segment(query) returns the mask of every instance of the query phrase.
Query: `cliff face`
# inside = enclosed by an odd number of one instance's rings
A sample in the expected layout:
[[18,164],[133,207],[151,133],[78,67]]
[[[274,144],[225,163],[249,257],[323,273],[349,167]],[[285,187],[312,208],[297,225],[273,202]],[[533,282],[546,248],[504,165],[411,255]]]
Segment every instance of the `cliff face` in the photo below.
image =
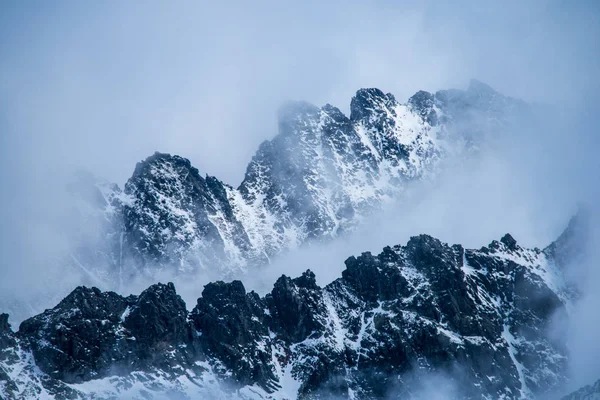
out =
[[367,253],[348,258],[341,278],[321,288],[310,270],[295,278],[281,276],[267,296],[247,292],[240,281],[208,283],[190,313],[172,284],[155,284],[137,296],[126,297],[92,288],[78,287],[57,306],[23,322],[16,334],[11,331],[4,313],[0,319],[0,394],[5,398],[192,398],[320,398],[331,396],[347,398],[383,398],[392,394],[409,399],[423,387],[431,374],[446,376],[459,399],[542,397],[565,380],[566,345],[547,333],[551,319],[563,314],[571,295],[556,261],[563,248],[559,240],[545,251],[523,248],[509,235],[478,250],[449,245],[426,235],[411,238],[405,246],[386,247],[378,256]]

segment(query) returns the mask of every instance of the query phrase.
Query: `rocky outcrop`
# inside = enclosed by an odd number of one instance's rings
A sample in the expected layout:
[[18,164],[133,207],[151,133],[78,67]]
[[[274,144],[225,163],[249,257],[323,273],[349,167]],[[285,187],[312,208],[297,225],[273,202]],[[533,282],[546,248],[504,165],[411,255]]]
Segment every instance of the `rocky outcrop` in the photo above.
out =
[[272,329],[287,343],[298,343],[310,337],[317,337],[322,335],[327,321],[327,311],[324,305],[322,289],[317,286],[314,273],[309,270],[297,278],[292,279],[284,275],[277,280],[272,291],[265,299],[269,309],[269,313],[272,319]]
[[409,398],[427,383],[432,373],[447,378],[460,399],[543,397],[565,381],[566,359],[565,344],[548,334],[549,321],[564,312],[569,295],[556,260],[541,250],[523,248],[509,235],[478,250],[449,245],[425,234],[411,238],[405,246],[386,247],[378,256],[368,253],[348,258],[341,277],[324,287],[317,286],[315,274],[309,270],[296,278],[281,276],[266,297],[246,291],[241,281],[208,283],[190,313],[172,284],[155,284],[137,296],[126,297],[92,288],[79,287],[55,307],[22,323],[16,335],[10,330],[5,313],[0,318],[0,392],[6,398],[36,398],[42,395],[52,398],[144,397],[151,398],[167,395],[243,398],[297,398],[351,397],[359,399],[384,398],[392,394]]
[[40,370],[52,378],[68,383],[78,383],[108,376],[118,371],[125,373],[150,366],[164,368],[174,363],[180,364],[186,360],[187,346],[192,344],[192,334],[187,322],[187,312],[184,301],[176,294],[173,284],[158,284],[150,287],[139,296],[123,297],[113,292],[102,292],[96,288],[79,287],[54,308],[23,322],[18,333],[21,344],[30,349]]
[[234,281],[230,283],[219,282],[207,284],[195,308],[191,311],[190,319],[199,336],[198,340],[204,352],[214,359],[218,360],[224,365],[223,374],[230,370],[235,382],[242,385],[258,384],[268,390],[273,388],[273,382],[276,378],[272,365],[272,354],[267,350],[270,346],[269,325],[266,321],[267,317],[264,301],[254,292],[246,293],[244,286],[240,281]]

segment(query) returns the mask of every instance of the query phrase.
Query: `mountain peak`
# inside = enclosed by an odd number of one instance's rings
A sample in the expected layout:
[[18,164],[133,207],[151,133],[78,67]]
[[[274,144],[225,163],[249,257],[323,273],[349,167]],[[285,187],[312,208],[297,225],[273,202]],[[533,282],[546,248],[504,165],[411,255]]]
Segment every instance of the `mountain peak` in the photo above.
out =
[[391,93],[386,94],[378,88],[363,88],[358,90],[352,99],[350,108],[351,110],[350,119],[355,121],[367,118],[374,114],[378,114],[391,105],[397,103],[395,98]]
[[500,240],[503,244],[507,246],[507,248],[511,250],[515,250],[518,248],[517,243],[517,241],[508,233],[506,233]]

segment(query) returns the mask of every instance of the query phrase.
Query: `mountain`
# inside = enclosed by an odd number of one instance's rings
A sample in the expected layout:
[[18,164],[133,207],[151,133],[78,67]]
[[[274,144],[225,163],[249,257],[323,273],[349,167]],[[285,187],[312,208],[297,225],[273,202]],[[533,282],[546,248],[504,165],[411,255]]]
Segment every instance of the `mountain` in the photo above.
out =
[[593,384],[586,386],[562,398],[561,400],[600,400],[600,379]]
[[126,297],[94,288],[78,287],[55,307],[22,322],[16,334],[9,327],[7,314],[0,315],[0,398],[58,398],[85,399],[108,398],[238,398],[242,399],[341,398],[431,398],[423,394],[439,388],[446,398],[477,399],[498,399],[543,398],[566,380],[566,343],[551,334],[548,325],[557,318],[565,318],[574,292],[566,285],[559,262],[574,249],[569,230],[544,250],[522,248],[510,234],[479,249],[465,249],[460,245],[449,245],[425,234],[411,238],[405,246],[385,247],[378,256],[367,252],[347,259],[342,276],[324,287],[318,286],[310,269],[295,279],[282,275],[265,297],[246,291],[241,281],[208,283],[190,313],[172,284],[154,284],[139,295]]
[[153,277],[157,271],[169,269],[179,274],[194,271],[218,271],[216,276],[225,278],[269,262],[280,253],[308,242],[329,240],[350,231],[390,200],[397,199],[410,181],[433,178],[450,154],[470,155],[488,139],[530,114],[528,104],[500,94],[481,82],[472,81],[467,90],[447,90],[431,93],[420,91],[403,104],[378,89],[360,89],[351,100],[349,117],[330,104],[320,108],[304,102],[291,102],[282,107],[279,114],[279,133],[272,139],[262,143],[247,167],[244,179],[236,189],[211,176],[203,176],[186,158],[158,152],[138,164],[123,189],[89,179],[85,191],[98,206],[101,221],[112,221],[108,226],[100,258],[74,256],[78,263],[73,266],[100,278],[119,279],[108,286],[120,289],[121,283],[141,274]]

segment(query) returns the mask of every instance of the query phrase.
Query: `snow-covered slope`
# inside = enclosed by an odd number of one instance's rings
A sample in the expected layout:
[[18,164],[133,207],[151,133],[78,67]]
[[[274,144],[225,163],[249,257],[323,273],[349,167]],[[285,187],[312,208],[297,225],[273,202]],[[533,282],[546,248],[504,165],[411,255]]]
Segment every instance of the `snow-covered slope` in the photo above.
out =
[[568,250],[560,240],[545,250],[523,248],[509,235],[478,250],[468,250],[459,245],[450,246],[425,234],[413,238],[404,246],[387,247],[377,256],[367,253],[347,259],[342,277],[322,288],[317,285],[311,270],[294,279],[283,275],[265,297],[246,291],[241,281],[208,283],[190,313],[172,285],[155,284],[138,296],[123,297],[115,293],[79,287],[54,308],[23,322],[16,334],[11,331],[5,314],[0,317],[0,396],[8,399],[61,398],[213,398],[273,399],[341,397],[359,399],[395,397],[414,398],[433,375],[446,377],[458,399],[499,399],[542,398],[565,380],[566,351],[564,342],[548,334],[550,320],[566,313],[571,296],[556,260]]
[[528,112],[526,104],[499,94],[480,82],[473,81],[466,91],[454,90],[432,93],[418,92],[404,104],[377,89],[360,89],[352,99],[349,118],[331,104],[320,107],[300,102],[289,103],[280,109],[279,132],[273,139],[263,142],[249,164],[243,181],[236,189],[211,176],[203,176],[184,158],[159,152],[139,163],[122,191],[115,186],[113,194],[97,184],[92,185],[101,191],[114,225],[107,230],[111,250],[106,252],[108,263],[81,262],[80,268],[95,271],[96,275],[117,277],[122,282],[141,272],[152,276],[157,270],[172,269],[179,273],[200,270],[219,271],[218,276],[225,277],[267,262],[282,252],[310,241],[331,239],[353,229],[386,202],[399,197],[410,181],[433,177],[449,153],[468,153],[484,143],[489,136],[508,126],[515,114]]

